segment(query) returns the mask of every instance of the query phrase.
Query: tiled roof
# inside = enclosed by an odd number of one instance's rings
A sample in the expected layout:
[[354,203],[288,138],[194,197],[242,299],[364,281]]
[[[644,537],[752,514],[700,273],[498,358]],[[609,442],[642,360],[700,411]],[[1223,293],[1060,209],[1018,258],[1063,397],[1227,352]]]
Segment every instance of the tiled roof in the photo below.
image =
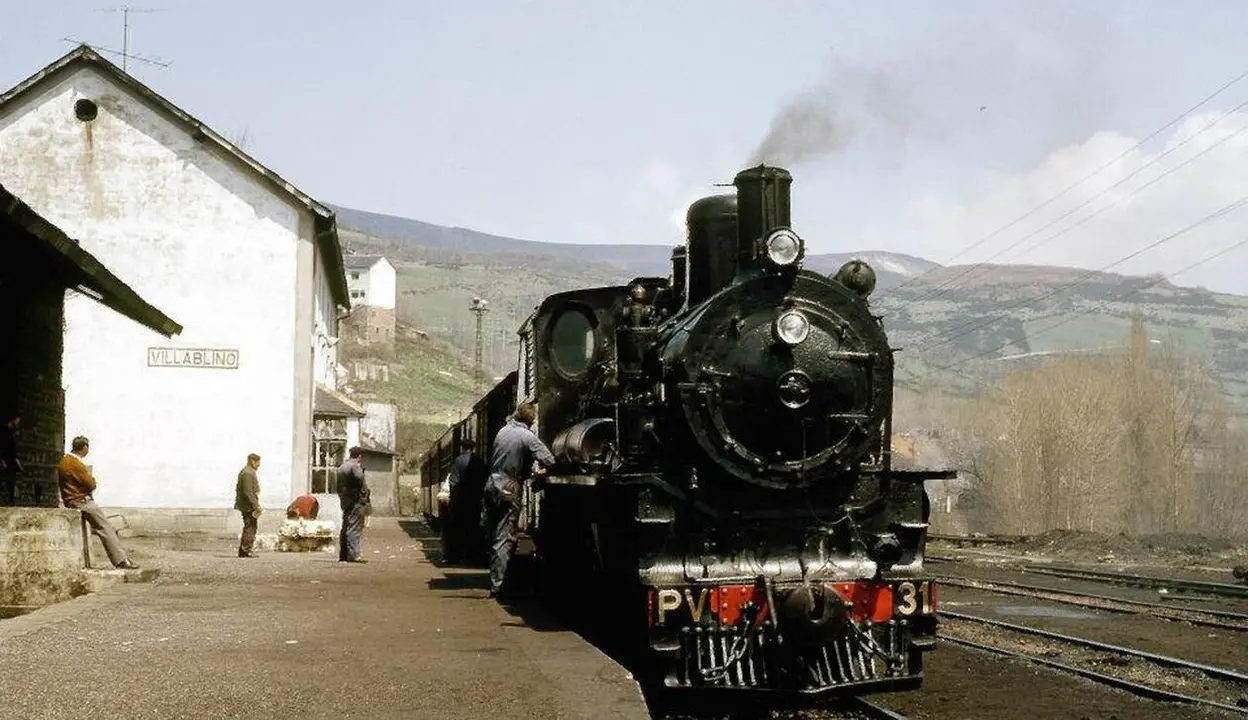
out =
[[366,415],[366,411],[343,394],[317,383],[315,390],[313,413],[319,416],[335,416],[342,417],[351,416],[362,417]]
[[346,255],[344,259],[345,266],[350,269],[367,269],[383,258],[378,255]]

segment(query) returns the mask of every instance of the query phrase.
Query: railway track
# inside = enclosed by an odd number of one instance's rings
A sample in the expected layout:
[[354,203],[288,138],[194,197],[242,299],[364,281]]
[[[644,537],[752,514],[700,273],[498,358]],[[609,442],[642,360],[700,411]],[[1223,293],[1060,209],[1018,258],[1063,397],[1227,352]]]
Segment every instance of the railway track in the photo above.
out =
[[659,710],[654,716],[660,720],[784,720],[790,718],[800,718],[804,720],[909,720],[906,715],[883,706],[865,697],[847,697],[830,706],[793,711],[789,710],[776,710],[740,708],[730,711],[719,709],[693,710],[689,708]]
[[984,580],[957,576],[941,575],[936,578],[940,584],[995,593],[1036,598],[1065,604],[1123,613],[1142,614],[1226,630],[1248,631],[1248,614],[1222,610],[1176,607],[1170,604],[1134,600],[1071,590],[1063,590],[1002,580]]
[[907,720],[907,716],[890,709],[877,704],[865,698],[858,697],[852,699],[847,702],[847,709],[857,713],[860,717],[867,718],[874,720]]
[[1026,540],[1028,536],[1018,535],[949,535],[928,533],[927,541],[937,541],[959,546],[974,545],[1014,545]]
[[1121,572],[1068,567],[1059,567],[1032,565],[1023,566],[1023,572],[1077,580],[1088,580],[1126,586],[1172,590],[1184,593],[1200,594],[1221,597],[1248,599],[1248,586],[1225,583],[1177,578],[1168,578]]
[[1209,707],[1248,715],[1248,674],[1236,671],[1035,628],[966,614],[941,610],[940,615],[945,621],[940,641],[1007,656],[1081,676],[1094,681],[1152,699]]

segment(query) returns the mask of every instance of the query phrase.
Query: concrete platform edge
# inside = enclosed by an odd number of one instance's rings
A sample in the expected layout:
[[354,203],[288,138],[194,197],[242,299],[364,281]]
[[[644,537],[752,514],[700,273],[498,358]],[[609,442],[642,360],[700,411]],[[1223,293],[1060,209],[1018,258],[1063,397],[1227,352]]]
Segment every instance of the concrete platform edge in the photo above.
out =
[[[40,608],[24,615],[7,619],[0,623],[0,643],[22,636],[35,631],[71,620],[80,615],[95,609],[118,602],[124,597],[123,593],[102,591],[84,595]],[[122,587],[125,583],[118,583],[108,588]]]
[[610,718],[624,720],[649,720],[651,716],[640,687],[631,674],[595,646],[573,632],[538,632],[527,626],[515,624],[519,621],[496,603],[492,610],[503,624],[502,631],[514,641],[558,691],[558,718]]

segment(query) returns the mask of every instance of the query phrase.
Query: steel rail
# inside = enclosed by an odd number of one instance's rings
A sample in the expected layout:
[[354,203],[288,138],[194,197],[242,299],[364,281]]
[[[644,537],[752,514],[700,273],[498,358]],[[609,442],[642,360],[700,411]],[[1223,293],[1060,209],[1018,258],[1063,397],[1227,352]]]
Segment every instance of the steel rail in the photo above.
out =
[[986,535],[982,536],[966,535],[953,535],[928,533],[925,538],[929,541],[935,541],[959,544],[973,544],[1006,545],[1016,544],[1027,539],[1026,535]]
[[1239,707],[1154,687],[1046,658],[992,646],[974,641],[946,636],[940,637],[940,642],[946,642],[973,648],[983,651],[1007,656],[1078,675],[1091,680],[1152,699],[1175,701],[1212,707],[1248,715],[1248,708]]
[[1185,591],[1201,592],[1222,597],[1248,598],[1248,587],[1234,584],[1177,578],[1166,578],[1128,573],[1078,568],[1029,565],[1023,567],[1024,572],[1047,575],[1071,579],[1085,579],[1140,587],[1163,588],[1172,588]]
[[885,707],[879,705],[861,696],[857,696],[847,700],[847,710],[855,711],[866,715],[872,718],[877,718],[881,720],[908,720],[907,716]]
[[[1030,597],[1083,607],[1089,607],[1113,612],[1138,614],[1142,610],[1146,610],[1160,617],[1229,630],[1248,630],[1248,614],[1222,610],[1184,607],[1167,604],[1121,598],[1072,590],[1030,585],[1001,580],[985,580],[955,576],[935,576],[936,582],[949,586],[980,590],[993,593]],[[1073,598],[1080,598],[1129,606],[1123,609],[1079,601]]]
[[1125,647],[1027,626],[961,613],[940,610],[940,616],[963,621],[971,622],[1062,642],[1100,651],[1121,654],[1139,658],[1164,666],[1198,671],[1220,680],[1248,684],[1248,674],[1226,668],[1199,663],[1178,658]]

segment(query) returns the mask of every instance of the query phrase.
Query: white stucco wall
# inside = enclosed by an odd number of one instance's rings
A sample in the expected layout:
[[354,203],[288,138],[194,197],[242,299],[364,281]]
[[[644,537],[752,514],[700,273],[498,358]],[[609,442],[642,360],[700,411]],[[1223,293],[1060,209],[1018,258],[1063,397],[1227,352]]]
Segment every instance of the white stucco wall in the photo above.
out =
[[337,361],[338,347],[336,343],[339,331],[336,308],[330,288],[329,277],[320,253],[316,253],[314,264],[314,281],[313,332],[311,341],[313,356],[313,376],[315,382],[331,388],[337,388]]
[[[283,507],[294,490],[306,487],[306,450],[301,460],[294,437],[310,433],[307,417],[298,417],[297,408],[310,404],[311,384],[296,378],[296,367],[311,360],[311,343],[297,344],[299,315],[311,320],[313,298],[299,291],[300,256],[312,275],[310,213],[225,158],[209,143],[201,142],[93,69],[82,67],[53,85],[7,106],[0,114],[0,182],[73,237],[141,295],[186,328],[170,341],[86,298],[72,295],[67,302],[64,371],[67,439],[82,433],[92,438],[91,464],[100,482],[97,499],[103,506],[224,508],[232,506],[235,478],[249,451],[262,454],[262,503]],[[149,367],[149,348],[205,348],[237,351],[237,369]],[[98,103],[98,119],[85,124],[74,117],[74,101],[86,97]]]
[[[352,307],[365,305],[394,310],[397,296],[397,280],[395,268],[383,257],[368,268],[354,268],[348,271],[347,278],[349,290],[353,295],[352,300]],[[363,297],[354,297],[354,293],[363,292]],[[358,278],[352,277],[358,273]]]
[[382,258],[370,268],[368,276],[369,281],[368,298],[368,304],[375,307],[394,309],[396,297],[396,273],[394,268],[386,259]]

